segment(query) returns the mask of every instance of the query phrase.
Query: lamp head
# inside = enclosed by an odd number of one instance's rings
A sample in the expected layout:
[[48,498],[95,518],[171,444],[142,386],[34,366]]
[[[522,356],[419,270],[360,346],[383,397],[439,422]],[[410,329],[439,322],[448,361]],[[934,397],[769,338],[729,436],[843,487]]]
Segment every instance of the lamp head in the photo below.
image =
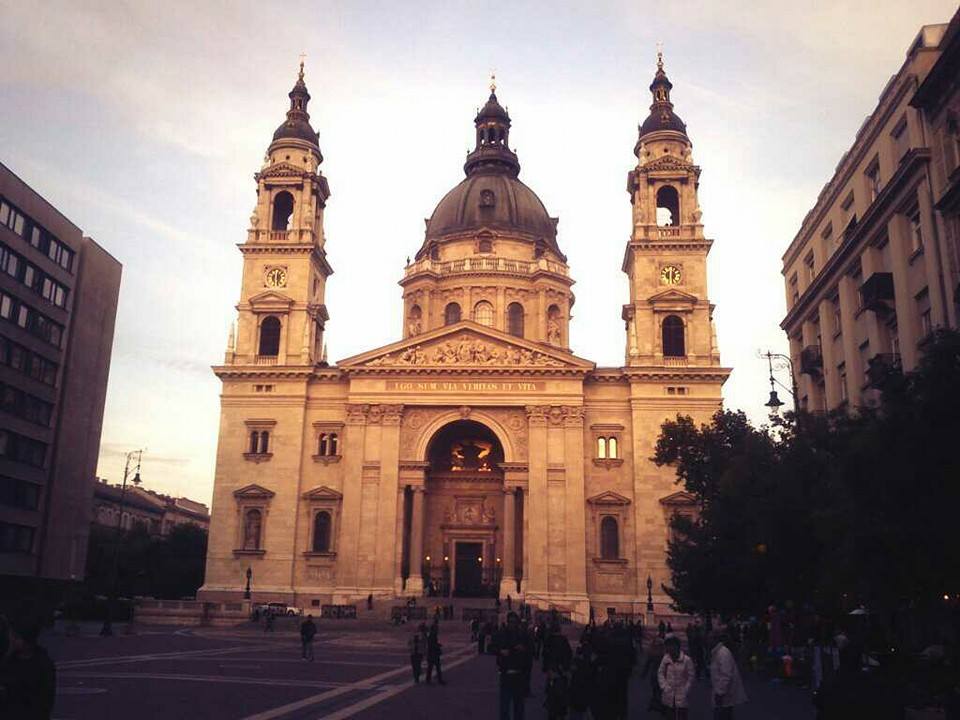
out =
[[784,404],[778,397],[776,390],[770,390],[770,397],[768,402],[764,405],[770,409],[772,413],[777,413]]

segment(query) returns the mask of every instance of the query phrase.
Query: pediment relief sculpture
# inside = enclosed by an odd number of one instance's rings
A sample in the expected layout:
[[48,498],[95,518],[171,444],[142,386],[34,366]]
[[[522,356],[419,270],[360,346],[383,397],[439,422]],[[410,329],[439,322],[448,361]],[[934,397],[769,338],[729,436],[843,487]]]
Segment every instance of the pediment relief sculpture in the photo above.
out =
[[444,520],[447,524],[470,525],[492,525],[496,523],[496,512],[494,508],[486,503],[486,498],[457,498],[452,502],[448,503],[444,511]]
[[521,347],[494,344],[485,340],[464,335],[459,338],[431,345],[417,345],[383,355],[368,362],[368,366],[512,366],[565,367],[564,363],[541,352]]
[[267,499],[271,498],[276,494],[272,491],[257,484],[250,484],[234,491],[234,497],[240,499]]

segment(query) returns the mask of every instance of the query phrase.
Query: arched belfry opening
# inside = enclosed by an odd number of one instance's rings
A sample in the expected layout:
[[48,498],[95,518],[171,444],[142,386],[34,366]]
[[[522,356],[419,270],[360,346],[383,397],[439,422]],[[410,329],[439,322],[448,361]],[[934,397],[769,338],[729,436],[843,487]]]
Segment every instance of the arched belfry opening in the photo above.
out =
[[[426,594],[438,596],[496,596],[500,590],[505,567],[509,567],[511,579],[515,577],[515,562],[505,562],[504,553],[504,448],[496,434],[481,422],[464,419],[451,422],[438,429],[428,444],[425,460],[428,465],[422,499],[422,542],[416,542],[417,526],[411,525],[409,568],[412,575],[419,569]],[[517,543],[512,541],[510,561],[516,561]],[[517,524],[514,520],[513,532],[515,537]],[[420,549],[420,558],[415,556],[416,549]]]
[[656,199],[656,218],[658,226],[680,226],[680,200],[678,192],[675,187],[668,185],[664,185],[657,190]]
[[290,192],[284,191],[280,191],[274,198],[271,228],[274,231],[285,231],[289,229],[294,207],[294,199]]

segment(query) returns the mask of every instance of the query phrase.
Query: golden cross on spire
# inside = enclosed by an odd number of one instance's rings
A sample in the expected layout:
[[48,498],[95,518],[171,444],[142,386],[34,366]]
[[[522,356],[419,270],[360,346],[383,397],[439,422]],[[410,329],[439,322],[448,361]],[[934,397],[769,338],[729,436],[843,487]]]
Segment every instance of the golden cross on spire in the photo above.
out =
[[658,69],[663,70],[663,42],[657,42],[657,65]]
[[495,93],[496,87],[496,79],[495,70],[491,70],[490,75],[490,89],[491,93]]
[[299,73],[302,80],[304,71],[304,65],[306,54],[302,52],[299,56],[299,66],[300,68]]

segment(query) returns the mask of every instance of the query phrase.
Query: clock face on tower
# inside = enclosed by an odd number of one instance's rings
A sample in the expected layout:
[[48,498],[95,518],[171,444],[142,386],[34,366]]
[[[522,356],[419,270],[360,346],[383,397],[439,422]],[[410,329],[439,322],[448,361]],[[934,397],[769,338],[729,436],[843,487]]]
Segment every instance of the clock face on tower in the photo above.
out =
[[667,285],[679,285],[682,277],[680,268],[672,265],[667,265],[662,268],[660,274],[661,283]]
[[265,277],[265,283],[267,287],[285,287],[287,282],[287,273],[284,268],[274,267],[267,270]]

